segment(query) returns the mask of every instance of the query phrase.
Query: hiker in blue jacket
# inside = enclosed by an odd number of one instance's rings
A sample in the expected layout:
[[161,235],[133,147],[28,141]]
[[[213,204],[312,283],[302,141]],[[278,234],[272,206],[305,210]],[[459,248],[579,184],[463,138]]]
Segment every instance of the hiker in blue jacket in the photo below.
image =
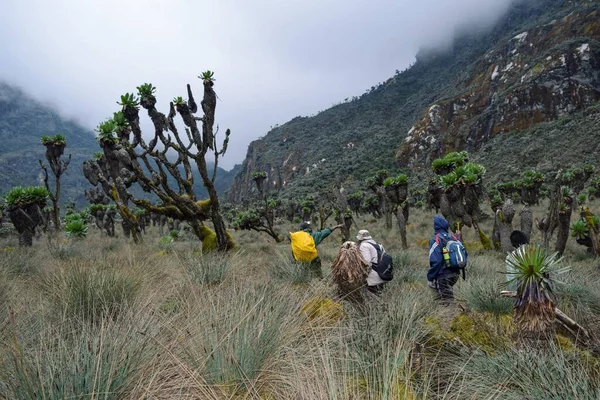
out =
[[427,275],[428,285],[431,289],[435,290],[437,299],[444,300],[453,300],[453,287],[459,279],[459,271],[452,269],[446,268],[443,252],[443,248],[446,242],[452,238],[448,231],[449,227],[448,221],[441,216],[434,216],[434,235],[429,242],[429,257],[430,267]]

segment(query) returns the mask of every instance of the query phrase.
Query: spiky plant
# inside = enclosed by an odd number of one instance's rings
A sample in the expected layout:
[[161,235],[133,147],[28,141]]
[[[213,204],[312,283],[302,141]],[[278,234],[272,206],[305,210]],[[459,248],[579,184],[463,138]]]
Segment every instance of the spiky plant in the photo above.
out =
[[509,270],[508,274],[510,279],[508,283],[515,282],[517,286],[517,297],[514,308],[516,321],[524,331],[542,332],[549,328],[555,318],[555,303],[552,289],[556,276],[568,271],[569,267],[559,268],[562,258],[557,257],[557,253],[550,254],[541,246],[531,244],[522,246],[508,255],[506,261]]
[[128,107],[132,107],[137,108],[139,107],[139,98],[133,93],[127,93],[125,94],[120,96],[120,101],[117,101],[117,104],[122,106],[123,108],[124,109]]
[[98,160],[104,156],[104,153],[102,152],[96,152],[93,154],[93,158],[96,160]]

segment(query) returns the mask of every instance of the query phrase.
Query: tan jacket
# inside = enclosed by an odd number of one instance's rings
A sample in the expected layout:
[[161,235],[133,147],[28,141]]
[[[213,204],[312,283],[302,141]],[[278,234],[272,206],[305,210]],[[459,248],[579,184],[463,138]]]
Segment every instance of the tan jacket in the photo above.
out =
[[[378,262],[377,253],[377,249],[371,244],[377,244],[373,239],[369,239],[360,242],[359,249],[363,258],[371,267]],[[367,286],[373,286],[378,285],[387,282],[380,278],[378,273],[375,270],[371,269],[367,278]],[[383,246],[380,247],[383,249]]]

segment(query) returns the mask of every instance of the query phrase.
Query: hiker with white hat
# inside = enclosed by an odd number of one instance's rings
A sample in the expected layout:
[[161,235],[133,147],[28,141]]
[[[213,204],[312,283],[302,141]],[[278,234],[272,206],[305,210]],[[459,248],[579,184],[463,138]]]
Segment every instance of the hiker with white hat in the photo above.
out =
[[384,247],[380,244],[375,243],[368,230],[360,230],[356,237],[359,243],[359,249],[363,259],[372,267],[366,279],[367,283],[367,289],[373,293],[378,294],[382,291],[384,284],[393,279],[392,268],[393,268],[392,259],[385,251]]

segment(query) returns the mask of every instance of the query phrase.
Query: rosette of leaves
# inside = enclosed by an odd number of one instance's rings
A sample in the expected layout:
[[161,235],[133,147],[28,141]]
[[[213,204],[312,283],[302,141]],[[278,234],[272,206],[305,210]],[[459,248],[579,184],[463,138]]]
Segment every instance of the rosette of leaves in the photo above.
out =
[[35,204],[44,207],[49,197],[49,193],[45,187],[41,186],[36,186],[34,187],[16,187],[10,190],[4,197],[6,204],[9,209],[14,208],[23,208]]
[[[86,221],[82,217],[77,219],[72,219],[65,224],[65,229],[66,233],[69,238],[75,238],[80,239],[86,237],[88,233],[88,227]],[[78,215],[77,213],[72,215]]]
[[360,210],[363,200],[364,196],[364,192],[358,191],[353,193],[348,196],[347,201],[348,205],[353,212],[357,214]]
[[170,252],[173,248],[173,244],[175,240],[171,235],[166,235],[168,236],[164,236],[159,239],[159,249],[165,254]]
[[538,172],[533,170],[529,170],[529,171],[524,172],[523,177],[521,181],[521,186],[529,189],[532,188],[537,185],[541,185],[544,181],[543,176],[542,174]]
[[588,194],[592,194],[595,197],[600,197],[600,176],[597,177],[591,180],[590,185],[588,189]]
[[469,161],[469,157],[467,152],[463,151],[464,152],[453,152],[449,153],[443,157],[435,160],[432,162],[432,166],[433,172],[439,175],[445,175],[449,173],[458,167],[465,165]]
[[212,83],[217,80],[214,77],[214,72],[209,70],[202,72],[200,76],[197,77],[201,79],[204,82]]
[[571,205],[575,196],[575,195],[571,189],[567,186],[563,186],[561,189],[563,199],[563,203],[567,205]]
[[98,132],[97,139],[101,144],[115,144],[119,141],[115,133],[116,129],[116,125],[113,119],[109,119],[101,123],[100,123],[96,129],[96,132]]
[[272,199],[267,200],[267,205],[268,209],[272,211],[276,209],[277,207],[281,206],[281,201],[278,199],[270,198]]
[[104,153],[102,152],[95,152],[93,155],[94,160],[98,160],[102,158],[104,155]]
[[589,165],[588,166],[572,168],[563,172],[558,176],[561,185],[569,186],[576,194],[580,193],[584,188],[585,184],[589,179],[591,175],[590,171],[593,172],[593,166]]
[[405,201],[408,196],[408,178],[406,174],[401,174],[394,177],[390,177],[386,178],[383,182],[383,186],[385,187],[387,195],[393,203],[397,205]]
[[66,145],[66,137],[61,134],[57,134],[53,136],[42,136],[41,139],[41,143],[44,145],[52,144],[55,145]]
[[264,182],[267,178],[267,173],[263,171],[258,171],[253,173],[252,174],[252,178],[254,181],[260,193],[263,193],[264,186]]
[[365,185],[370,188],[373,189],[377,187],[377,178],[374,176],[372,176],[365,179]]
[[155,105],[156,99],[154,95],[156,91],[156,87],[155,87],[150,83],[144,83],[136,88],[140,99],[140,104],[146,108],[147,107],[149,108]]
[[314,201],[312,198],[308,198],[301,201],[300,201],[299,205],[302,211],[304,221],[305,220],[306,221],[310,220],[316,206]]
[[125,117],[123,111],[114,112],[112,120],[114,123],[114,131],[118,134],[120,138],[127,138],[130,131],[130,127],[129,123]]
[[107,205],[101,204],[91,204],[88,208],[90,214],[94,215],[96,212],[101,211],[105,211],[108,207]]
[[582,240],[589,236],[589,230],[586,222],[581,220],[580,220],[573,223],[570,228],[572,233],[571,232],[571,236],[577,239]]
[[501,195],[498,191],[491,191],[489,194],[490,197],[491,207],[494,212],[502,207],[504,203],[504,201]]
[[129,107],[138,108],[139,108],[139,100],[137,96],[133,93],[127,93],[125,94],[120,96],[120,101],[116,101],[118,105],[122,106],[123,110],[124,110]]
[[372,195],[365,198],[364,203],[364,207],[367,212],[369,212],[373,214],[373,216],[377,217],[381,216],[380,209],[380,205],[378,197],[376,195]]
[[529,244],[520,247],[508,255],[506,261],[509,271],[509,282],[515,282],[517,286],[517,295],[515,305],[515,319],[522,330],[541,332],[550,327],[555,318],[555,302],[553,294],[553,287],[557,276],[568,271],[569,268],[560,268],[562,260],[557,253],[550,254],[541,246]]
[[508,182],[500,183],[495,186],[495,190],[496,190],[502,194],[509,197],[514,193],[518,193],[520,189],[521,185],[521,181],[510,181],[512,182]]
[[250,209],[246,211],[239,211],[235,217],[233,224],[234,228],[242,230],[250,230],[256,228],[262,227],[262,221],[260,215],[255,209]]
[[178,96],[173,98],[172,103],[176,106],[181,106],[187,104],[186,100],[181,96]]
[[66,145],[66,136],[59,134],[52,136],[41,136],[41,143],[46,147],[48,152],[55,158],[60,157],[63,153],[64,149]]
[[12,189],[6,194],[4,198],[11,221],[19,234],[19,244],[22,246],[31,246],[36,227],[45,224],[45,221],[41,209],[46,206],[47,201],[49,197],[49,193],[45,187],[41,186],[35,187],[16,187]]

